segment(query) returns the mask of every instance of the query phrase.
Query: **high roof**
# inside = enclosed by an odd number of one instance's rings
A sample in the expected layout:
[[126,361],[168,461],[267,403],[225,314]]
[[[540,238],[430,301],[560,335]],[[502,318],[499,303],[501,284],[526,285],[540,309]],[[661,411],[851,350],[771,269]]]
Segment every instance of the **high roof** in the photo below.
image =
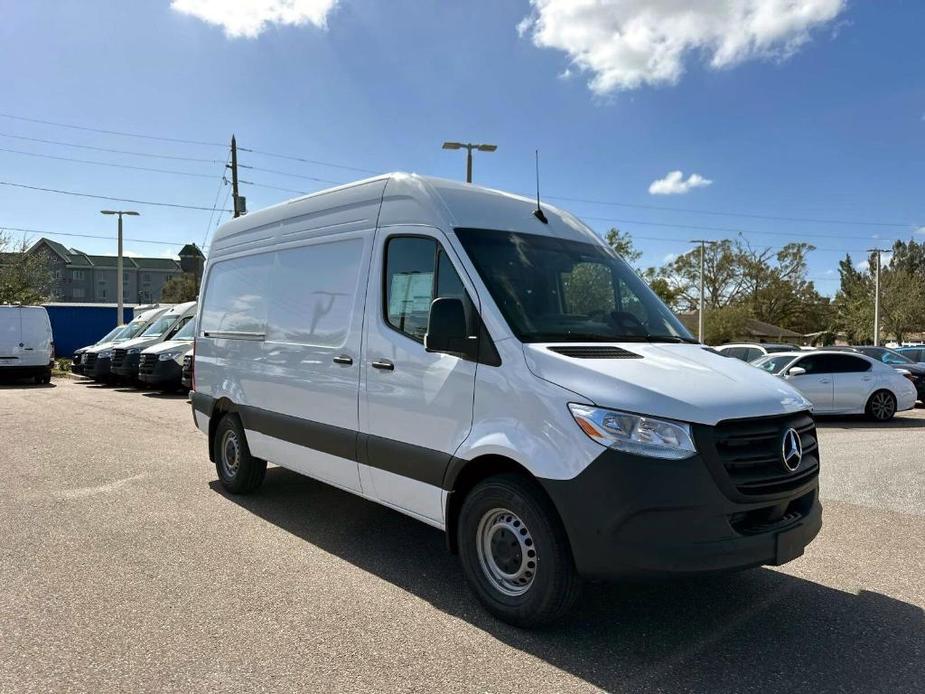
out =
[[403,173],[391,173],[321,191],[284,202],[229,221],[215,231],[209,257],[260,247],[282,233],[290,240],[295,240],[294,234],[320,233],[335,227],[343,231],[354,228],[408,224],[424,224],[447,230],[458,227],[470,227],[517,231],[585,240],[599,239],[593,231],[569,213],[543,201],[542,208],[548,220],[547,225],[535,217],[536,201],[530,198],[480,186],[439,178]]

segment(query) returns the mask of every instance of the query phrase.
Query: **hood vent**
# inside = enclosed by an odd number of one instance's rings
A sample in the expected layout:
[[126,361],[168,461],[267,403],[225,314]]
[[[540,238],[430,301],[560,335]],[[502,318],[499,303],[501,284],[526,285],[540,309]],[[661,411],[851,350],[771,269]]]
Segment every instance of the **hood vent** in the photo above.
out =
[[566,346],[548,347],[549,350],[568,357],[580,359],[639,359],[643,358],[642,356],[618,347],[603,345],[595,345],[593,346]]

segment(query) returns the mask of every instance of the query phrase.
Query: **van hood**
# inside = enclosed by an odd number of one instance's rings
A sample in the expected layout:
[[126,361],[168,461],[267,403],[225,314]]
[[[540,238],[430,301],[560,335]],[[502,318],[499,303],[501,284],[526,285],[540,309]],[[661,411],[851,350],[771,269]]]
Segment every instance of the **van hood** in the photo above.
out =
[[579,394],[599,406],[687,422],[713,425],[726,419],[779,415],[812,409],[811,403],[789,384],[742,361],[722,356],[697,344],[634,343],[607,343],[630,352],[635,358],[587,359],[564,356],[548,349],[567,345],[524,344],[524,352],[528,368],[537,376]]
[[158,354],[173,351],[180,351],[187,352],[192,351],[193,345],[193,340],[169,340],[164,342],[156,344],[144,350],[144,353],[149,354]]
[[89,346],[83,348],[83,351],[89,353],[97,353],[111,349],[122,344],[123,343],[111,341],[110,342],[102,343]]
[[142,350],[161,342],[160,337],[137,337],[116,344],[117,348],[126,350],[136,348]]

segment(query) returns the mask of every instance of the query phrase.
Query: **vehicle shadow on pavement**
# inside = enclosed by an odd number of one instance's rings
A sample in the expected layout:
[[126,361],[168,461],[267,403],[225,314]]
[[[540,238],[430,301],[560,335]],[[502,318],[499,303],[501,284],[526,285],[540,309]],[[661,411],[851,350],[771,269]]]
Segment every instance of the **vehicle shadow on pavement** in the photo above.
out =
[[37,384],[30,380],[0,380],[0,390],[25,389],[47,389],[56,387],[55,383]]
[[[443,533],[391,510],[281,468],[272,467],[262,488],[252,496],[225,496],[232,502],[306,541],[425,600],[438,609],[495,636],[499,640],[605,690],[634,692],[674,690],[721,691],[916,691],[922,684],[925,643],[925,614],[921,608],[874,592],[848,593],[772,570],[760,569],[731,575],[643,584],[588,584],[574,613],[561,624],[529,632],[500,623],[483,610],[465,585],[457,558],[447,552]],[[209,483],[214,491],[226,495],[217,481]]]

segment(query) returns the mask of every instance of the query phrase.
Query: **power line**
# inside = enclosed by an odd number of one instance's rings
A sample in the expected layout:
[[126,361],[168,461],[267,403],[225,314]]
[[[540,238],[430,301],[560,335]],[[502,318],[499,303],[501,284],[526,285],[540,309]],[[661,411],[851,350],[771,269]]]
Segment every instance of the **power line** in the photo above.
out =
[[[257,167],[251,165],[239,164],[239,168],[246,169],[279,175],[292,177],[324,183],[328,183],[336,185],[340,185],[344,182],[304,175],[291,172],[282,171]],[[245,148],[238,148],[243,152]]]
[[159,141],[205,146],[216,146],[223,147],[226,145],[219,143],[149,135],[81,126],[25,117],[4,113],[0,113],[0,117],[6,118],[14,120],[79,130],[120,136]]
[[[101,239],[110,241],[114,240],[112,236],[96,235],[73,233],[59,232],[55,232],[47,230],[26,228],[13,227],[0,225],[0,230],[6,230],[27,233],[33,233],[51,236],[76,237],[80,238]],[[187,242],[176,242],[158,241],[125,237],[124,240],[138,243],[173,246],[183,246]]]
[[583,203],[654,210],[661,211],[736,217],[777,221],[833,224],[865,226],[885,226],[906,228],[918,226],[910,222],[886,222],[813,218],[783,216],[749,213],[741,213],[726,211],[716,211],[630,203],[585,199],[551,195],[545,196],[552,199]]
[[151,172],[194,177],[207,178],[211,179],[214,176],[207,174],[172,170],[168,170],[109,162],[105,162],[44,154],[4,148],[0,148],[0,152],[4,152],[36,157],[94,165]]
[[239,183],[267,189],[271,189],[284,192],[294,193],[300,195],[305,195],[310,194],[306,191],[297,190],[259,183],[257,183],[239,178]]
[[208,222],[201,246],[204,248],[206,239],[209,233],[214,215],[218,205],[218,201],[223,185],[227,185],[227,180],[224,174],[227,163],[227,159],[222,168],[222,172],[219,178],[219,184],[215,194],[212,208],[210,213],[210,217]]
[[126,155],[203,163],[217,164],[222,162],[212,159],[151,153],[117,149],[52,140],[5,133],[0,133],[0,137],[4,137],[14,139],[39,143],[113,153]]
[[241,147],[239,149],[243,152],[248,152],[265,156],[295,161],[311,164],[371,174],[375,175],[383,172],[363,168],[311,159],[290,155],[279,154],[257,149]]
[[[215,221],[215,227],[211,230],[213,231],[218,228],[219,224],[221,223],[222,213],[227,212],[231,212],[231,210],[222,210]],[[222,206],[226,205],[231,195],[231,188],[229,187],[227,191]],[[202,248],[205,249],[206,247],[206,243],[210,230],[207,229]]]
[[47,192],[65,195],[130,203],[135,204],[184,209],[208,211],[213,208],[198,206],[163,202],[138,200],[91,194],[47,188],[16,183],[5,181],[0,181],[1,185],[36,191]]

